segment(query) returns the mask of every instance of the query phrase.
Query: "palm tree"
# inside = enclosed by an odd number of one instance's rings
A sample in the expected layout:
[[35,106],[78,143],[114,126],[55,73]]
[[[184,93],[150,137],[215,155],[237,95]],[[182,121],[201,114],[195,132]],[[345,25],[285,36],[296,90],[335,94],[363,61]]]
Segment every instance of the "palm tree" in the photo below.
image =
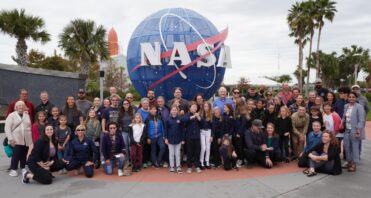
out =
[[316,53],[316,78],[320,78],[320,55],[319,51],[321,32],[324,25],[324,20],[326,19],[332,22],[335,15],[335,11],[336,13],[337,11],[335,7],[336,2],[330,1],[332,0],[316,0],[315,3],[315,10],[316,8],[315,19],[317,24],[318,30],[317,50]]
[[339,57],[340,61],[341,69],[341,73],[339,74],[343,75],[343,78],[348,80],[349,85],[350,84],[355,81],[355,74],[356,72],[357,76],[361,69],[367,70],[369,68],[367,68],[369,61],[370,57],[369,53],[369,49],[365,49],[356,45],[353,45],[349,48],[343,48],[342,51],[342,55]]
[[[307,39],[309,42],[309,56],[312,54],[312,48],[314,33],[314,31],[316,27],[315,18],[316,10],[315,6],[315,2],[311,0],[310,0],[306,2],[303,2],[304,9],[304,13],[306,20],[307,30],[309,33],[309,38]],[[307,65],[307,83],[305,87],[305,94],[307,97],[309,90],[309,86],[310,72],[310,68],[308,63]],[[308,58],[307,60],[311,58],[309,57]]]
[[89,20],[75,19],[68,25],[64,28],[62,33],[59,36],[59,46],[65,51],[65,55],[72,60],[76,60],[80,65],[80,74],[88,75],[91,64],[99,61],[108,59],[109,55],[108,50],[108,45],[106,39],[106,31],[103,26],[100,25],[97,27],[94,21]]
[[41,41],[42,45],[50,40],[50,35],[43,29],[45,24],[43,19],[39,17],[25,14],[25,10],[23,9],[19,10],[15,9],[10,11],[4,10],[0,12],[0,31],[8,35],[17,39],[16,50],[16,59],[13,55],[12,58],[19,65],[23,66],[27,66],[28,61],[27,54],[27,47],[26,40],[30,39],[36,42]]
[[285,82],[291,83],[290,82],[292,81],[292,77],[291,76],[287,74],[282,74],[284,75],[276,76],[264,76],[264,78],[268,79],[281,84]]
[[287,17],[287,20],[291,33],[288,35],[295,38],[295,43],[298,45],[299,49],[299,54],[298,75],[299,75],[298,82],[299,87],[302,91],[303,85],[303,77],[302,79],[303,73],[302,69],[303,61],[303,49],[307,40],[306,37],[308,35],[307,20],[304,10],[304,5],[305,4],[296,2],[291,8]]

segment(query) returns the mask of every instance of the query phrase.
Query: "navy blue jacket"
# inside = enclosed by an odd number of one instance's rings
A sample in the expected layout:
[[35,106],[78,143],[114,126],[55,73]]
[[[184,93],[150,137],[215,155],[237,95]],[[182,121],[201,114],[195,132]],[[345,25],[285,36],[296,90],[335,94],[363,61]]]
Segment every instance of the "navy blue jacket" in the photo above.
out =
[[335,111],[339,114],[340,118],[343,118],[344,112],[344,108],[346,103],[347,105],[347,101],[343,99],[338,99],[335,103],[334,107],[334,111]]
[[181,120],[184,124],[186,136],[187,139],[200,139],[200,131],[201,123],[196,117],[192,119],[189,118],[194,115],[192,114],[194,113],[189,112],[185,114]]
[[[109,160],[114,158],[114,155],[113,157],[111,152],[112,146],[112,142],[108,133],[103,136],[102,143],[102,153],[104,157],[105,160]],[[125,144],[123,138],[123,137],[121,134],[121,132],[117,131],[115,137],[116,135],[116,153],[113,154],[117,154],[122,153],[126,154],[126,152],[123,152],[124,147],[125,149]]]
[[208,121],[207,121],[206,117],[202,116],[201,119],[201,128],[199,128],[205,130],[212,129],[212,120]]
[[251,149],[253,150],[260,151],[260,146],[267,143],[267,137],[265,133],[261,131],[262,132],[256,133],[252,132],[252,130],[250,129],[246,131],[245,136],[245,143],[247,147],[247,149]]
[[235,119],[231,116],[224,114],[223,115],[223,119],[225,122],[224,134],[222,135],[233,135],[233,136],[235,135],[236,127]]
[[220,118],[213,117],[212,124],[211,136],[214,138],[219,139],[217,138],[222,138],[222,137],[224,134],[225,123],[223,119],[218,119]]
[[183,124],[179,116],[173,117],[171,115],[166,119],[165,124],[165,132],[164,136],[169,142],[169,144],[178,144],[182,142],[180,141],[184,141],[185,137],[183,128]]
[[69,153],[69,159],[78,161],[82,163],[84,163],[88,161],[91,161],[95,163],[99,154],[99,153],[93,141],[85,137],[80,143],[80,140],[77,138],[73,139],[70,144]]
[[[247,130],[247,122],[248,122],[245,116],[241,115],[243,116],[239,116],[235,118],[235,135],[240,134],[238,135],[243,136],[245,131]],[[251,127],[250,125],[249,127]]]

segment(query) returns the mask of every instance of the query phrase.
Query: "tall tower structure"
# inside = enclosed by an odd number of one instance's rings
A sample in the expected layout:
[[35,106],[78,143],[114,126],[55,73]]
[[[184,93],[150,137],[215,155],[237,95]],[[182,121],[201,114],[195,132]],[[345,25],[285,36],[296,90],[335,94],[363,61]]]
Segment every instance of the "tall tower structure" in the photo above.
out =
[[108,44],[109,54],[110,56],[114,56],[118,55],[119,48],[118,43],[118,39],[117,34],[114,28],[112,27],[109,32],[108,35]]

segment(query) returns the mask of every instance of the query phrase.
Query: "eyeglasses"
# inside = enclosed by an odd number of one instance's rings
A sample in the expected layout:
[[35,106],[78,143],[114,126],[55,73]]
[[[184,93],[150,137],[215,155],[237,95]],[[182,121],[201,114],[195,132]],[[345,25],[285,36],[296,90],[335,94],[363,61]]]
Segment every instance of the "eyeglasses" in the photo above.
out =
[[75,131],[85,131],[85,129],[78,129]]
[[235,94],[240,94],[240,92],[232,92]]
[[129,103],[123,103],[123,105],[129,105]]
[[133,97],[126,97],[126,99],[133,99]]

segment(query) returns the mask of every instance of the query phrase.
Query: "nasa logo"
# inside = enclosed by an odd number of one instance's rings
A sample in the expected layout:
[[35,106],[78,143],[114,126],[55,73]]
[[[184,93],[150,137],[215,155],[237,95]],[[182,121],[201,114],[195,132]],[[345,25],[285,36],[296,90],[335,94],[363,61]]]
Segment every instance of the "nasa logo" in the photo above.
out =
[[171,8],[162,10],[151,15],[141,22],[135,30],[130,40],[128,48],[127,57],[128,69],[130,78],[134,86],[142,96],[146,96],[147,90],[152,89],[156,92],[156,95],[162,95],[168,100],[173,98],[172,92],[175,87],[182,87],[183,98],[191,99],[198,93],[202,93],[206,99],[209,99],[219,87],[224,78],[225,68],[231,67],[229,48],[224,42],[228,34],[228,29],[218,32],[213,24],[205,18],[192,10],[181,8]]

